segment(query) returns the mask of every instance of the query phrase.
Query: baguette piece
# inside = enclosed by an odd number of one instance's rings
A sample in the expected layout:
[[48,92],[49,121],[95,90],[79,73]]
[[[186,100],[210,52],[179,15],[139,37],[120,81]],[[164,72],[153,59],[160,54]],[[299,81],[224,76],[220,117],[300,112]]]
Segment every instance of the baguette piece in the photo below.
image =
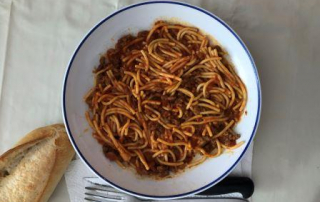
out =
[[16,146],[3,154],[0,158],[0,202],[44,202],[48,200],[64,173],[68,165],[75,153],[69,141],[63,124],[56,124],[36,129],[28,134],[18,142]]

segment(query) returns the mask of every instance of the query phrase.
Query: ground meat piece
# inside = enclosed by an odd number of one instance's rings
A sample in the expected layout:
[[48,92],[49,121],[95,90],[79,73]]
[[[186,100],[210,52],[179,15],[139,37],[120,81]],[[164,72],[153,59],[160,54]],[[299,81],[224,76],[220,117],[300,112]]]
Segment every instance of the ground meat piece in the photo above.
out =
[[118,69],[114,68],[112,71],[114,75],[114,77],[117,79],[115,80],[120,80],[121,78],[121,71]]
[[151,131],[155,131],[157,127],[158,124],[155,122],[148,122],[148,129]]
[[118,41],[116,45],[116,49],[123,50],[121,49],[125,46],[131,41],[135,39],[135,37],[131,35],[126,35],[122,37],[118,40]]
[[186,156],[185,163],[187,163],[187,164],[191,162],[193,160],[193,156],[188,156],[190,155]]
[[109,63],[111,63],[113,67],[118,69],[118,67],[119,69],[121,65],[120,52],[115,50],[116,49],[109,49],[106,54],[107,56],[107,60],[108,58]]
[[202,133],[204,129],[204,126],[200,125],[200,126],[195,127],[195,131],[194,135],[198,136],[202,136]]
[[181,154],[179,150],[175,147],[173,147],[172,150],[175,155],[177,159],[179,159]]
[[113,161],[117,160],[119,155],[118,151],[117,151],[114,149],[106,145],[104,145],[103,148],[103,152],[106,157],[111,161]]
[[161,110],[161,115],[165,120],[169,120],[167,119],[171,117],[171,113],[169,111],[165,110]]
[[196,139],[191,139],[190,141],[192,148],[194,148],[198,146],[198,140]]
[[100,56],[99,64],[98,68],[94,70],[94,73],[99,71],[100,70],[104,68],[107,62],[106,63],[106,59],[103,55],[101,58]]
[[128,66],[124,64],[122,69],[125,71],[131,71],[132,72],[133,71],[134,73],[135,69],[134,65],[130,65]]
[[234,116],[233,113],[234,111],[230,108],[228,108],[225,110],[224,111],[225,116],[229,117],[233,117]]
[[106,58],[103,56],[101,56],[99,61],[101,65],[105,65],[106,61]]
[[173,119],[170,120],[170,123],[176,125],[180,125],[181,123],[181,121],[180,120],[175,118],[174,116]]
[[194,81],[196,80],[190,79],[189,79],[181,84],[183,85],[181,86],[184,86],[184,88],[190,91],[194,94],[196,93],[196,88],[198,84]]
[[155,162],[156,161],[150,161],[152,162],[148,162],[149,167],[152,172],[155,172],[156,171]]
[[150,41],[152,41],[156,39],[160,38],[160,35],[159,31],[157,31],[153,33],[149,40]]
[[202,52],[196,52],[196,54],[197,58],[201,61],[205,59],[206,55]]
[[144,165],[139,164],[138,168],[136,165],[137,174],[138,173],[140,175],[148,175],[149,174],[147,170],[146,171],[145,167],[141,167]]
[[148,164],[151,171],[154,172],[156,171],[156,165],[155,160],[152,156],[152,153],[146,152],[145,154],[144,152],[145,158]]
[[145,155],[146,160],[148,163],[155,160],[154,159],[152,156],[152,153],[147,152],[143,155]]
[[161,95],[161,99],[163,100],[172,101],[176,98],[174,97],[165,95]]
[[160,165],[162,166],[157,166],[156,168],[159,174],[159,177],[165,177],[169,175],[169,170],[168,166]]
[[163,106],[167,106],[171,107],[171,105],[172,101],[176,98],[166,95],[161,95],[160,98],[161,101]]
[[175,100],[175,104],[181,104],[185,102],[185,100],[189,100],[186,98],[188,97],[183,94],[184,93],[179,92],[179,94],[178,92]]
[[231,147],[235,145],[236,145],[236,140],[241,136],[237,134],[233,134],[229,133],[228,134],[221,136],[218,138],[221,143],[229,147]]
[[109,152],[104,155],[111,161],[114,161],[118,159],[118,157],[116,156],[117,155],[112,152]]
[[150,31],[140,31],[137,36],[139,37],[143,37],[146,38],[149,32]]
[[110,151],[112,149],[107,145],[103,145],[103,152],[106,153]]
[[183,38],[179,41],[186,46],[190,45],[189,44],[187,40],[188,39]]
[[130,92],[128,92],[131,104],[131,106],[135,109],[139,108],[138,107],[138,102],[133,96],[130,90],[127,90]]
[[161,135],[164,133],[164,128],[158,124],[158,127],[156,129],[156,134]]
[[174,29],[169,29],[169,32],[171,36],[176,36],[178,33],[178,31]]
[[151,110],[147,109],[144,111],[147,115],[149,115],[150,116],[154,114]]
[[160,93],[151,93],[150,91],[146,91],[146,93],[145,91],[146,97],[150,97],[151,100],[161,101],[161,98],[162,94]]
[[193,112],[191,110],[187,110],[183,113],[186,114],[183,116],[187,118],[185,119],[188,119],[194,116]]
[[198,50],[200,48],[200,44],[192,43],[193,44],[189,44],[188,47],[193,50]]
[[211,153],[216,147],[216,143],[214,142],[210,142],[212,141],[209,142],[203,147],[204,149],[207,153]]

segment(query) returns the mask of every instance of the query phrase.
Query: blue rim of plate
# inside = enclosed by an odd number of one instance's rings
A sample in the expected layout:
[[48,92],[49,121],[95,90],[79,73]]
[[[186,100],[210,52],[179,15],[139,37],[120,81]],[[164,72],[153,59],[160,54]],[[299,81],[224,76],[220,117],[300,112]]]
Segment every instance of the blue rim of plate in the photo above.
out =
[[[254,61],[248,49],[244,43],[231,27],[218,17],[208,11],[198,7],[188,4],[179,2],[165,1],[148,1],[150,2],[145,2],[131,5],[114,12],[105,18],[92,28],[82,40],[75,51],[69,63],[65,74],[63,86],[62,97],[62,109],[64,122],[66,127],[69,138],[78,155],[93,172],[102,179],[111,185],[129,194],[145,198],[154,199],[170,199],[181,198],[190,195],[196,194],[201,192],[207,189],[216,184],[226,177],[235,167],[240,161],[250,145],[254,137],[259,123],[261,111],[261,89],[260,82],[257,69]],[[69,127],[66,110],[65,103],[66,96],[65,95],[67,84],[68,75],[72,65],[73,61],[79,50],[88,37],[102,24],[114,16],[122,12],[135,7],[151,4],[160,4],[158,3],[167,4],[173,4],[188,7],[194,9],[207,15],[216,20],[231,32],[236,38],[242,46],[245,51],[250,59],[255,74],[258,93],[258,108],[257,115],[254,127],[249,142],[235,163],[223,174],[218,178],[206,185],[193,191],[181,194],[165,196],[156,196],[143,194],[131,191],[127,189],[121,187],[115,184],[104,177],[93,168],[85,158],[80,151],[76,144]]]

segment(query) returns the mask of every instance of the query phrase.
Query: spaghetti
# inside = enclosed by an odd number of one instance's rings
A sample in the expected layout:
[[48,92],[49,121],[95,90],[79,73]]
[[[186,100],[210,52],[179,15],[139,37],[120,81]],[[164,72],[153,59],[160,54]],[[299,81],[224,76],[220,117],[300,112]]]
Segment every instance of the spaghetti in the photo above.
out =
[[200,32],[197,28],[174,24],[158,20],[150,31],[139,32],[137,36],[127,35],[119,39],[114,48],[110,49],[101,57],[99,66],[94,70],[95,85],[85,96],[85,100],[89,107],[86,117],[89,124],[93,129],[93,135],[103,146],[103,150],[107,158],[116,162],[123,167],[134,167],[139,174],[160,177],[165,177],[191,166],[198,165],[207,159],[219,156],[223,151],[238,148],[243,142],[237,144],[237,140],[240,136],[234,132],[233,128],[240,119],[244,111],[247,99],[247,94],[245,86],[231,65],[225,58],[225,52],[217,45],[212,45],[207,37]]

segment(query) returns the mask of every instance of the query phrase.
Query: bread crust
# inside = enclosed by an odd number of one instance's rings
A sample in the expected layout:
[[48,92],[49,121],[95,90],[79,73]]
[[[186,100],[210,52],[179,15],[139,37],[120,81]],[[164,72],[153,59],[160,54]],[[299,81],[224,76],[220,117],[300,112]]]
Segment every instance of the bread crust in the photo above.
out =
[[[70,143],[63,124],[56,124],[36,129],[29,133],[18,142],[15,147],[6,152],[0,156],[0,171],[5,172],[6,176],[0,174],[0,202],[14,202],[18,201],[25,202],[44,202],[48,200],[64,173],[68,165],[75,153]],[[17,181],[15,177],[26,176],[22,179]],[[38,172],[40,176],[32,175]],[[15,190],[9,194],[10,190]],[[36,165],[29,165],[32,163]]]

